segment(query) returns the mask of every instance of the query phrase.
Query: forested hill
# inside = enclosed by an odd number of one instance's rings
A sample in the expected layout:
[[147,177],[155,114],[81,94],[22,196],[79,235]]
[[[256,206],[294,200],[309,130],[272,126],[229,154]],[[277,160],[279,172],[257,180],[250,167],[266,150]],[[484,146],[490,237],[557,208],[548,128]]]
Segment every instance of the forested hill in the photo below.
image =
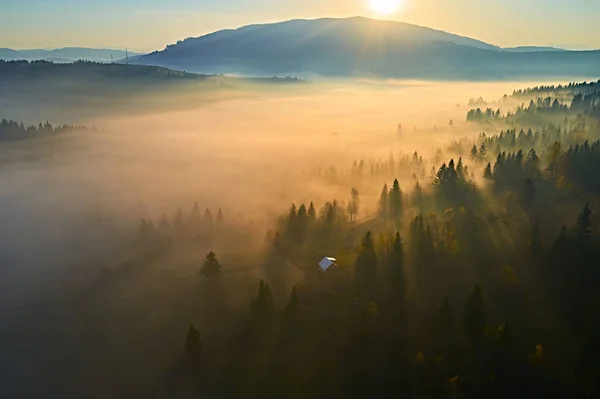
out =
[[[31,139],[47,137],[64,133],[78,131],[86,131],[90,130],[87,126],[79,125],[62,125],[54,126],[48,122],[42,123],[40,122],[37,126],[35,125],[26,126],[22,123],[11,120],[2,119],[0,122],[0,142],[11,141],[15,141]],[[96,129],[92,127],[91,131],[96,131]]]
[[56,79],[67,78],[75,80],[80,79],[110,79],[125,78],[129,80],[144,80],[158,83],[163,81],[184,80],[198,80],[206,77],[201,75],[170,70],[166,68],[153,66],[110,64],[106,64],[84,61],[80,61],[70,64],[61,64],[45,61],[12,61],[8,62],[0,60],[0,81],[41,79],[50,78]]
[[510,51],[472,39],[413,25],[387,21],[377,21],[364,18],[297,20],[271,24],[245,26],[235,30],[224,30],[197,38],[189,38],[167,47],[164,51],[151,53],[136,60],[139,64],[164,66],[175,69],[205,73],[232,73],[250,75],[310,75],[348,77],[360,76],[402,78],[483,80],[504,78],[551,77],[591,77],[597,75],[600,62],[600,51]]

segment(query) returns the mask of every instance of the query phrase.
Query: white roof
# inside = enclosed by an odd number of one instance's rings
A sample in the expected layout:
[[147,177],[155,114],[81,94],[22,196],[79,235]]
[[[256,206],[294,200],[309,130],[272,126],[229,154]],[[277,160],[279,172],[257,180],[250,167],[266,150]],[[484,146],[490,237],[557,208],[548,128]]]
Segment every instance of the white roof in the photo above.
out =
[[319,268],[320,266],[321,270],[325,271],[335,264],[336,259],[331,257],[324,257],[319,263]]

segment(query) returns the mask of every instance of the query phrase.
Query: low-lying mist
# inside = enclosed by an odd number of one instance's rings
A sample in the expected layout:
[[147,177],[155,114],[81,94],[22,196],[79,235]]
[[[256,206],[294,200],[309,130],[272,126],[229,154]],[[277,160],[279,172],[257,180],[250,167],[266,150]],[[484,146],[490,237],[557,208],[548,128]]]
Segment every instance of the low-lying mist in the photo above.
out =
[[[152,93],[171,106],[132,111],[131,116],[111,115],[111,111],[90,117],[89,109],[70,106],[68,113],[74,120],[99,128],[97,132],[70,133],[61,136],[3,145],[0,151],[2,166],[0,171],[3,231],[0,247],[4,264],[3,274],[28,276],[35,280],[56,274],[73,264],[118,248],[123,238],[136,229],[141,218],[159,219],[163,214],[172,219],[178,207],[189,213],[194,202],[215,212],[219,207],[233,220],[252,220],[265,231],[273,224],[273,218],[293,202],[314,202],[319,206],[332,198],[344,199],[348,196],[347,187],[325,184],[306,176],[306,172],[332,166],[347,168],[354,160],[386,158],[390,152],[410,154],[416,150],[421,154],[432,155],[437,148],[456,138],[477,135],[481,131],[464,123],[468,99],[478,96],[494,101],[523,83],[437,83],[413,81],[313,83],[279,89],[248,84],[229,99],[221,95],[218,101],[203,101],[207,93],[199,92],[194,99],[189,88],[179,96],[173,89]],[[380,186],[361,188],[365,208],[375,211],[374,201],[379,195]],[[31,121],[48,111],[19,104]],[[90,220],[102,220],[103,232],[89,228]],[[4,277],[3,282],[14,291],[21,291]],[[132,95],[131,101],[144,101]]]
[[[106,268],[114,269],[137,254],[131,248],[138,238],[141,219],[151,220],[157,225],[163,216],[172,224],[179,207],[188,218],[196,202],[203,214],[207,208],[215,219],[220,208],[230,229],[241,234],[237,240],[230,234],[220,234],[210,244],[199,241],[193,255],[179,254],[168,267],[181,270],[184,277],[197,276],[202,257],[211,249],[219,253],[225,271],[252,267],[253,258],[239,260],[251,246],[260,253],[266,234],[275,228],[277,218],[293,204],[314,202],[317,209],[333,199],[345,201],[351,196],[348,186],[315,178],[313,171],[333,167],[342,172],[351,168],[354,161],[388,159],[390,153],[412,155],[415,150],[429,161],[453,139],[479,136],[482,127],[465,123],[469,99],[481,96],[492,104],[517,87],[535,86],[541,82],[464,83],[406,82],[360,82],[310,83],[277,89],[250,83],[231,95],[207,96],[202,90],[195,94],[191,86],[183,94],[167,89],[118,99],[119,105],[137,101],[136,108],[113,109],[105,97],[100,108],[91,110],[88,100],[80,108],[72,97],[55,121],[48,117],[49,109],[26,103],[12,104],[20,115],[1,115],[15,120],[26,115],[26,122],[50,119],[51,123],[81,123],[99,128],[95,131],[75,132],[0,145],[0,243],[1,319],[10,320],[15,331],[32,324],[27,318],[27,304],[36,304],[38,296],[50,300],[63,294],[69,287],[93,284]],[[362,219],[375,214],[382,185],[390,180],[359,185],[362,201]],[[10,376],[32,376],[34,372],[23,358]],[[165,276],[127,288],[133,292],[159,283]],[[415,183],[407,177],[399,183],[409,193]],[[249,296],[243,289],[236,300],[242,304]],[[63,100],[57,94],[57,110]],[[43,361],[57,361],[50,355]],[[428,175],[433,162],[425,167]],[[162,99],[153,102],[147,97]]]

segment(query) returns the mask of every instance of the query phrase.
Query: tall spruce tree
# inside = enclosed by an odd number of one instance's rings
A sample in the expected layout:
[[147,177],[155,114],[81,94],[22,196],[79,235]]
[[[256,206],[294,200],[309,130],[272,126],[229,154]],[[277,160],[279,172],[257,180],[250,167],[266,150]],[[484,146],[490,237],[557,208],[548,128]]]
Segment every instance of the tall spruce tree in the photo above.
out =
[[378,211],[379,217],[385,220],[387,220],[389,215],[389,203],[388,199],[389,197],[389,192],[387,184],[384,184],[380,197],[378,204]]
[[464,305],[463,315],[465,332],[470,343],[476,343],[483,335],[486,324],[486,313],[485,306],[482,295],[482,290],[481,285],[475,285],[472,293],[468,297]]
[[[371,233],[370,231],[367,231],[362,241],[355,264],[355,280],[357,289],[359,296],[370,297],[375,286],[377,275],[378,262]],[[367,300],[372,298],[363,298]]]
[[402,210],[403,206],[402,201],[402,191],[400,187],[398,179],[395,179],[389,195],[389,210],[391,218],[398,224],[401,222],[402,216]]

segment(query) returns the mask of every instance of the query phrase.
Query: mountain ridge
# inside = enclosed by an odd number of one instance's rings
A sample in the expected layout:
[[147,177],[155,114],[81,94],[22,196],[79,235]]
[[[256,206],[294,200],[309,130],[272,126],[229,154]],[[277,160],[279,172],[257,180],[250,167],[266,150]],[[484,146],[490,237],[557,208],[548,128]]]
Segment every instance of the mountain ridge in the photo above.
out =
[[[22,49],[22,50],[6,48],[0,48],[0,58],[6,61],[23,60],[31,61],[40,60],[50,60],[62,62],[73,62],[81,59],[96,62],[111,62],[111,56],[114,61],[125,58],[127,51],[123,50],[104,48],[67,47],[52,49]],[[142,55],[142,53],[128,52],[129,56],[137,56]]]
[[477,40],[425,27],[400,22],[374,20],[362,17],[343,18],[299,19],[273,23],[248,25],[233,29],[225,29],[194,38],[187,38],[158,51],[139,57],[134,63],[159,66],[198,73],[222,73],[244,75],[282,75],[338,77],[359,77],[450,79],[496,79],[538,76],[554,77],[565,76],[597,76],[600,63],[600,52],[544,51],[511,51]]

